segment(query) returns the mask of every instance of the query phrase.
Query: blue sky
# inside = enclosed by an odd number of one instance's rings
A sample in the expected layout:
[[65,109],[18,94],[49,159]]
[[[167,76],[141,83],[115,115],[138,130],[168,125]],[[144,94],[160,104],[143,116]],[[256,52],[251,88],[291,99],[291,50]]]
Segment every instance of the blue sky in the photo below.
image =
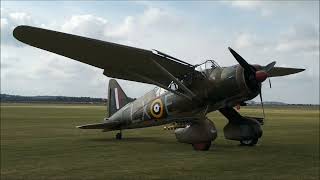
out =
[[[273,88],[269,89],[265,84],[263,90],[265,101],[282,101],[292,103],[308,103],[319,104],[319,1],[209,1],[190,1],[186,2],[174,1],[132,1],[128,2],[82,1],[1,1],[1,93],[6,93],[26,95],[56,95],[106,97],[106,86],[108,78],[102,75],[101,70],[78,63],[65,58],[23,45],[12,38],[12,30],[16,25],[24,24],[52,29],[147,49],[155,48],[194,64],[209,58],[214,59],[222,66],[228,66],[236,63],[226,48],[230,45],[251,63],[264,65],[276,59],[278,66],[302,67],[308,69],[301,74],[280,78],[272,78]],[[119,81],[130,96],[136,97],[153,88],[153,86],[125,81]]]

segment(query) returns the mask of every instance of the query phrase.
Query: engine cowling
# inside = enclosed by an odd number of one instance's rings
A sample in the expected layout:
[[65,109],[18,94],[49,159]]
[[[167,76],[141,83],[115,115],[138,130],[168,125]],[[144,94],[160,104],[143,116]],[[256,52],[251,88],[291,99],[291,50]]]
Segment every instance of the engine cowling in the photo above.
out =
[[185,143],[192,144],[195,149],[198,150],[208,150],[211,144],[211,141],[215,140],[217,136],[217,130],[213,122],[207,119],[205,119],[205,120],[194,123],[184,128],[179,128],[175,130],[175,135],[178,141],[182,143]]

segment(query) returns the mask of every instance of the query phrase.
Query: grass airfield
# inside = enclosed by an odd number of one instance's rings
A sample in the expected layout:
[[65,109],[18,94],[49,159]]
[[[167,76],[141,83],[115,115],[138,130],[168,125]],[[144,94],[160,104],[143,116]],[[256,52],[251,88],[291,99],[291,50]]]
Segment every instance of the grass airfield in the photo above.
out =
[[[124,140],[118,141],[114,139],[116,132],[102,132],[98,130],[86,130],[76,129],[75,126],[90,123],[100,122],[105,115],[106,107],[97,105],[56,105],[34,104],[1,104],[1,179],[150,179],[257,179],[261,180],[280,179],[298,180],[303,179],[319,179],[319,107],[266,107],[267,121],[263,127],[264,133],[256,147],[248,147],[238,146],[239,142],[225,140],[222,130],[227,121],[223,116],[216,112],[209,114],[209,118],[214,121],[218,129],[218,137],[211,147],[209,151],[203,152],[194,151],[190,145],[178,143],[175,138],[173,131],[165,131],[162,126],[140,129],[123,131]],[[240,110],[241,114],[246,115],[261,116],[261,108],[245,107]]]

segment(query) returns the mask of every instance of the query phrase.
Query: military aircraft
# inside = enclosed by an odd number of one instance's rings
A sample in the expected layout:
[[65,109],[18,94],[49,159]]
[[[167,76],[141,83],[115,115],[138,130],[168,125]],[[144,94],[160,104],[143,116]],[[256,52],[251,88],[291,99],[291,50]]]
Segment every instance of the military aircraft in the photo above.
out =
[[223,130],[225,138],[231,140],[240,141],[241,145],[254,146],[262,135],[262,125],[265,118],[242,116],[233,108],[240,105],[245,105],[245,101],[250,100],[259,95],[264,115],[261,87],[262,83],[268,78],[288,75],[304,71],[304,69],[281,67],[275,67],[276,61],[272,62],[265,66],[251,65],[229,46],[229,50],[239,64],[228,67],[220,67],[214,60],[208,60],[201,64],[193,65],[156,50],[146,50],[60,32],[29,26],[19,26],[14,29],[13,34],[16,39],[32,46],[67,57],[74,60],[91,65],[104,70],[103,74],[109,77],[157,85],[154,89],[137,99],[129,98],[114,78],[109,81],[108,92],[108,116],[100,123],[77,126],[82,129],[101,129],[105,131],[119,131],[116,135],[116,139],[122,139],[122,130],[155,126],[176,122],[185,125],[174,131],[178,142],[191,144],[195,150],[208,150],[217,136],[217,130],[213,122],[205,116],[210,112],[218,110],[229,120]]

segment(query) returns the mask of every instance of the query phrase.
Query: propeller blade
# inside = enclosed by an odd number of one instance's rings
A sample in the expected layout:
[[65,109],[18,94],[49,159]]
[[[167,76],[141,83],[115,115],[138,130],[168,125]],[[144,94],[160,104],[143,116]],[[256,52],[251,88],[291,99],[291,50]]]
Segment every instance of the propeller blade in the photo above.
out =
[[268,72],[271,70],[272,70],[276,63],[276,61],[274,61],[270,63],[263,68],[263,71]]
[[256,69],[254,67],[247,63],[247,61],[243,58],[236,52],[232,49],[233,48],[228,47],[229,50],[234,57],[241,66],[242,67],[246,70],[252,73],[255,73]]
[[268,77],[269,83],[269,87],[272,88],[271,83],[270,77],[269,79]]
[[262,97],[262,93],[261,88],[263,87],[260,87],[259,97],[260,96],[261,105],[263,112],[263,117],[265,121],[265,114],[263,101]]
[[268,73],[270,78],[271,77],[284,76],[297,73],[304,71],[306,69],[295,68],[279,67],[276,67],[272,68]]

